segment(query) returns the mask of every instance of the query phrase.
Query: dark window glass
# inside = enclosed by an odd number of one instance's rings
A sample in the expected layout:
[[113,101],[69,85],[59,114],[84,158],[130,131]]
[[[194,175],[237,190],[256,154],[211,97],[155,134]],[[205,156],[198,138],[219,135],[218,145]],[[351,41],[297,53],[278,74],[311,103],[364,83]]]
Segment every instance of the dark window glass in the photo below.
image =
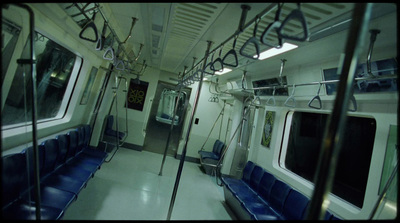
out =
[[[253,86],[253,88],[264,87],[271,87],[275,86],[286,85],[287,83],[286,76],[283,76],[282,78],[282,82],[280,85],[280,79],[278,78],[273,78],[260,80],[254,81],[252,82]],[[262,89],[260,90],[254,90],[255,95],[260,96],[272,96],[274,90],[272,89]],[[275,91],[275,95],[288,95],[288,89],[287,87],[283,88],[277,87]]]
[[[346,124],[344,136],[343,147],[339,156],[332,193],[361,208],[363,204],[373,147],[376,128],[376,124],[375,120],[371,118],[357,117],[349,116]],[[302,112],[294,112],[293,114],[286,156],[284,161],[287,169],[312,182],[314,181],[314,177],[318,163],[319,153],[328,116],[327,114],[321,114]]]
[[1,83],[3,83],[5,75],[7,71],[8,67],[9,64],[15,48],[21,28],[20,27],[5,19],[2,19],[2,72],[2,76]]
[[[37,119],[40,120],[58,117],[64,115],[66,108],[62,112],[60,109],[75,63],[76,55],[41,34],[36,32],[36,36],[34,44],[35,49],[36,63],[37,99]],[[19,65],[15,73],[2,113],[2,118],[3,126],[16,124],[31,121],[31,110],[32,106],[31,93],[32,89],[31,85],[32,81],[31,77],[30,66],[26,66]],[[29,39],[28,39],[21,58],[29,58]]]

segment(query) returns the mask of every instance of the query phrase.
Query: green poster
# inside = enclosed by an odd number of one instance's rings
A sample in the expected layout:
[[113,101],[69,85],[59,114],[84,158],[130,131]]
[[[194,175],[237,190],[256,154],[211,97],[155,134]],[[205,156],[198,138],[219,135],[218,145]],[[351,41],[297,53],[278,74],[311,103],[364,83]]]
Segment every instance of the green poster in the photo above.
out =
[[262,139],[261,144],[269,149],[271,140],[273,126],[274,122],[275,112],[273,111],[266,111],[265,119],[264,130],[262,135]]

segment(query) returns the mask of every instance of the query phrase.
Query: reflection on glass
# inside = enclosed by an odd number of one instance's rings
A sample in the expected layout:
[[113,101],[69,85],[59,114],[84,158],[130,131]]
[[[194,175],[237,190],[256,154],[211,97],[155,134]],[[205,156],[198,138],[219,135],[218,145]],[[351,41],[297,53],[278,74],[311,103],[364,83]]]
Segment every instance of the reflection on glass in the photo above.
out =
[[[39,33],[36,33],[37,37],[34,44],[36,57],[37,91],[37,108],[38,120],[53,118],[57,116],[60,112],[64,113],[66,111],[59,111],[75,62],[76,55]],[[2,112],[2,116],[3,126],[21,123],[25,122],[25,115],[31,122],[31,113],[32,101],[30,95],[32,90],[31,85],[31,74],[29,66],[18,66],[15,73],[9,92],[2,92],[7,95],[6,102]],[[25,46],[23,53],[22,58],[29,58],[29,39]],[[23,92],[25,90],[27,96],[25,99]],[[26,102],[26,114],[24,107]]]

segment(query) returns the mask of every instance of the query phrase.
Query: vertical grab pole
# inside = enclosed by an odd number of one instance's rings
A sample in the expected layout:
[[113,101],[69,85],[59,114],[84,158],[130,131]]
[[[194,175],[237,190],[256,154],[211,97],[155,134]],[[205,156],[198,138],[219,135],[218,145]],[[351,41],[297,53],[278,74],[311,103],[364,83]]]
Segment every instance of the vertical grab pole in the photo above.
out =
[[29,37],[30,43],[30,59],[21,59],[17,60],[17,63],[22,64],[30,64],[31,73],[32,79],[32,90],[31,94],[32,106],[32,144],[33,149],[34,181],[34,194],[36,199],[35,206],[35,210],[36,220],[41,220],[41,205],[40,186],[39,163],[38,147],[37,138],[37,102],[36,79],[36,66],[34,46],[34,14],[31,8],[24,4],[16,4],[17,7],[23,8],[28,11],[29,15],[29,25],[30,33]]
[[[180,97],[182,89],[182,85],[178,83],[179,85],[178,98],[177,98],[174,110],[171,124],[169,133],[167,139],[166,145],[163,156],[162,163],[160,169],[159,176],[162,176],[162,172],[166,157],[168,149],[170,142],[170,140],[172,133],[174,125],[176,113],[178,108],[179,97]],[[187,73],[186,72],[187,67],[185,65],[182,77],[183,80],[183,76]]]
[[[204,62],[198,87],[198,89],[195,96],[194,105],[192,110],[188,128],[186,136],[185,143],[182,153],[179,166],[175,183],[168,212],[167,219],[168,220],[170,220],[178,188],[184,162],[186,154],[187,146],[193,122],[194,116],[197,106],[200,95],[202,85],[204,76],[204,71],[206,67],[206,62]],[[211,41],[207,41],[207,48],[205,54],[204,61],[207,61],[208,56],[212,42]]]
[[355,73],[357,67],[359,55],[363,47],[365,37],[368,31],[368,26],[371,15],[372,3],[355,4],[353,13],[353,17],[347,40],[345,51],[345,56],[340,75],[340,80],[335,101],[333,110],[327,121],[324,136],[321,147],[318,164],[314,179],[315,186],[307,215],[306,220],[323,219],[326,209],[329,204],[328,195],[331,190],[335,174],[337,161],[338,160],[342,144],[344,132],[346,124],[349,98],[351,97]]
[[[116,133],[117,148],[116,148],[118,151],[119,147],[119,132],[118,115],[118,104],[117,100],[118,102],[117,96],[118,98],[118,85],[119,87],[118,80],[118,76],[116,72],[115,74],[115,103],[116,117],[115,121],[116,119],[116,127],[117,135]],[[121,82],[121,79],[120,80]]]

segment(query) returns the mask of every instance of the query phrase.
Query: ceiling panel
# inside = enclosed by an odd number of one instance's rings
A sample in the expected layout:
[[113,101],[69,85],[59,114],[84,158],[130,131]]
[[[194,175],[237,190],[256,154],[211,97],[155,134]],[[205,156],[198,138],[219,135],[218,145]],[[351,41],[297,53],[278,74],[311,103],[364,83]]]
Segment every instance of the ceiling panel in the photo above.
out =
[[[191,67],[193,62],[193,57],[196,57],[198,62],[204,55],[208,40],[213,42],[212,50],[237,30],[242,10],[241,5],[245,4],[251,7],[247,14],[246,23],[273,3],[212,3],[188,2],[186,3],[100,3],[104,9],[108,8],[111,13],[109,16],[117,19],[116,29],[125,35],[118,37],[123,41],[128,34],[133,17],[139,18],[133,29],[132,37],[128,42],[136,54],[139,48],[140,43],[144,44],[143,51],[140,61],[144,59],[153,67],[166,71],[177,73],[183,71],[184,66]],[[349,20],[354,3],[341,3],[329,2],[327,3],[302,3],[299,8],[304,13],[311,36],[310,40],[314,41],[325,36],[320,33],[346,20]],[[239,57],[239,69],[255,62],[255,60],[240,56],[239,51],[245,42],[253,36],[254,23],[238,36],[235,49]],[[259,40],[266,27],[274,21],[277,8],[259,20],[256,36]],[[303,30],[299,22],[290,21],[284,29],[285,34],[296,35],[302,34]],[[298,3],[285,3],[281,9],[280,21],[284,20],[292,11],[298,7]],[[224,56],[233,46],[233,38],[221,48],[215,50],[214,59],[220,56]],[[243,50],[249,54],[255,54],[255,49],[250,47]],[[266,37],[269,41],[273,41],[277,38],[276,34],[272,34]],[[297,42],[299,49],[310,42]],[[70,15],[77,12],[70,7],[67,11]],[[268,46],[261,44],[260,51],[267,50]],[[65,9],[70,3],[61,3]]]

